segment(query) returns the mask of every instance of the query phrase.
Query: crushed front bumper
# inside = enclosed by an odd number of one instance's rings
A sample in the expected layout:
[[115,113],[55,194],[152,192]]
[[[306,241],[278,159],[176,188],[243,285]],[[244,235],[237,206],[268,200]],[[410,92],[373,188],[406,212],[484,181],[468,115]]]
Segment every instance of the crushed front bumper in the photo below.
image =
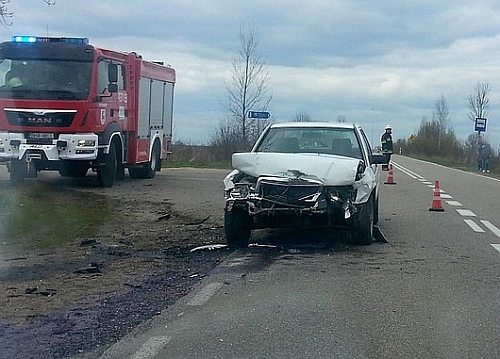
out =
[[352,203],[356,197],[356,191],[353,186],[324,187],[322,181],[316,179],[290,178],[282,177],[262,176],[254,183],[237,182],[231,190],[226,191],[226,211],[231,211],[235,208],[244,209],[252,219],[252,228],[303,227],[347,226],[351,217],[357,212],[357,207]]

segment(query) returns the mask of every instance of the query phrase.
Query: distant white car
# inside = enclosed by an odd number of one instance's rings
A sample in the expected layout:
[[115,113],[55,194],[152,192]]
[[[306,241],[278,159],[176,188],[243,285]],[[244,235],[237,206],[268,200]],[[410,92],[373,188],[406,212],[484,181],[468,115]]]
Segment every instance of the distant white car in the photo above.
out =
[[373,227],[378,221],[378,216],[380,165],[385,163],[385,157],[380,154],[374,154],[367,138],[361,127],[353,124],[337,123],[294,122],[270,125],[258,139],[251,152],[233,154],[232,161],[233,170],[224,180],[226,202],[225,207],[225,234],[228,245],[235,246],[247,246],[252,229],[292,227],[339,227],[350,228],[353,242],[357,244],[366,245],[373,241]]

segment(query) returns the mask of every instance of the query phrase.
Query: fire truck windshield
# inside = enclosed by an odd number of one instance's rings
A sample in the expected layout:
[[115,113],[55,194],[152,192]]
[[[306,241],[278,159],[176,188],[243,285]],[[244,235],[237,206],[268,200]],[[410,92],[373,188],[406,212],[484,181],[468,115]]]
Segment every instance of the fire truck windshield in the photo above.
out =
[[26,60],[14,59],[4,59],[0,64],[0,98],[25,99],[56,100],[83,100],[88,98],[91,83],[92,63],[88,62],[60,60],[40,60],[32,59]]

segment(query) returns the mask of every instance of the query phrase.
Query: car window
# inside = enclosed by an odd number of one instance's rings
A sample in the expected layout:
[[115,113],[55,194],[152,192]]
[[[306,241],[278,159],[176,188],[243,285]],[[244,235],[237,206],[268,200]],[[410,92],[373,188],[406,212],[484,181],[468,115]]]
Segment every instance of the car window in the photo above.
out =
[[362,153],[360,147],[359,142],[353,129],[337,128],[295,128],[273,128],[269,129],[265,136],[258,145],[255,150],[257,152],[298,153],[317,153],[344,156],[358,158],[362,159]]

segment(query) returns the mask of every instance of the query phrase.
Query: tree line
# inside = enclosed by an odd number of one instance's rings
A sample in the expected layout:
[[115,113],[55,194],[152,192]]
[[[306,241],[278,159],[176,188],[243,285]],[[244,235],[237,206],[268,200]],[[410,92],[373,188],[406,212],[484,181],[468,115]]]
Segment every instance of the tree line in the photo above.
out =
[[[481,132],[474,133],[470,134],[466,140],[459,140],[455,135],[449,116],[449,109],[443,94],[440,99],[435,103],[432,119],[425,117],[421,121],[419,129],[407,139],[400,139],[395,142],[395,152],[400,151],[405,154],[430,159],[441,159],[468,168],[476,168],[478,159],[478,150],[480,145],[487,142]],[[489,113],[490,87],[489,83],[485,82],[480,82],[475,87],[468,99],[467,116],[470,121],[475,122],[477,118],[487,118]],[[493,153],[490,162],[490,166],[494,168],[499,168],[500,160],[498,153]]]
[[[265,69],[265,62],[258,55],[257,51],[258,39],[256,27],[249,27],[248,32],[240,31],[240,49],[231,64],[231,77],[228,81],[224,81],[227,97],[224,105],[227,111],[227,116],[215,131],[209,145],[216,153],[220,153],[221,158],[230,158],[233,152],[249,150],[259,135],[261,131],[270,121],[249,119],[247,115],[249,110],[256,111],[267,111],[273,96],[268,94],[268,86],[269,74]],[[485,139],[479,133],[471,134],[464,142],[456,138],[449,115],[449,107],[443,94],[435,103],[431,119],[423,117],[418,131],[407,139],[397,140],[395,144],[395,150],[411,155],[427,158],[440,158],[466,166],[474,166],[477,162],[479,144]],[[490,86],[488,82],[479,82],[467,100],[467,116],[469,120],[474,121],[478,118],[487,118],[489,112]],[[302,110],[297,112],[293,121],[312,121],[311,116]],[[338,116],[338,122],[346,122],[345,116]],[[498,159],[492,158],[493,166]]]

